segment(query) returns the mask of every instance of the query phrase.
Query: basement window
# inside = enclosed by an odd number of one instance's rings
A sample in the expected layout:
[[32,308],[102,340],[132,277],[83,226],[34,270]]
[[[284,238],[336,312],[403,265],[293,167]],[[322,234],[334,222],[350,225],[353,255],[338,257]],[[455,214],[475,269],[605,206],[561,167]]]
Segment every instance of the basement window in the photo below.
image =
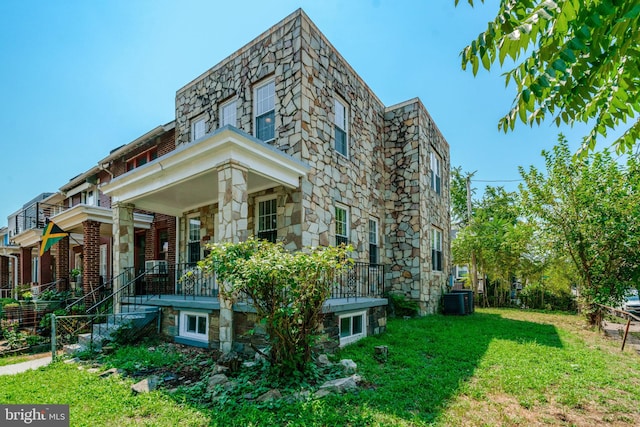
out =
[[362,311],[358,312],[345,314],[339,316],[340,342],[341,347],[354,342],[366,336],[367,327],[366,322],[366,311]]
[[209,319],[207,313],[186,311],[181,311],[180,316],[180,336],[183,337],[199,341],[208,342]]

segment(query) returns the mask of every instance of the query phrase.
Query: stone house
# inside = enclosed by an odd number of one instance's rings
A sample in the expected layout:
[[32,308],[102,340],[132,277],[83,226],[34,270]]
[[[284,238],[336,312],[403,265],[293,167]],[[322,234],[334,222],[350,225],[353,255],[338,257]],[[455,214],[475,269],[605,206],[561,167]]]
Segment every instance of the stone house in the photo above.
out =
[[[181,343],[241,350],[247,347],[246,331],[254,326],[255,313],[248,304],[235,304],[218,297],[216,279],[196,276],[196,280],[181,280],[185,271],[197,272],[193,264],[205,256],[207,242],[240,241],[252,235],[272,241],[281,240],[289,250],[346,243],[353,245],[356,267],[345,276],[326,305],[325,336],[342,344],[385,330],[386,319],[384,292],[394,292],[419,303],[421,315],[436,312],[449,275],[449,146],[420,100],[416,98],[386,107],[300,8],[176,92],[175,121],[154,129],[129,144],[115,149],[94,168],[60,188],[68,208],[52,217],[56,223],[82,237],[84,291],[102,283],[115,291],[115,308],[122,310],[132,303],[163,307],[162,332]],[[61,252],[73,253],[73,243],[60,242]],[[93,194],[94,204],[86,203],[90,190]]]

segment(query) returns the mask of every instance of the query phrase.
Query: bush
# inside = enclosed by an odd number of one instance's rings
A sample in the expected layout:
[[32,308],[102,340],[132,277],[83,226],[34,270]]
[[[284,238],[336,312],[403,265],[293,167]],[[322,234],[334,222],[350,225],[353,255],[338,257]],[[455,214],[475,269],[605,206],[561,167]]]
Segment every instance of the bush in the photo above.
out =
[[215,271],[221,285],[221,294],[230,301],[241,295],[251,300],[259,321],[263,321],[271,349],[268,356],[272,366],[282,376],[303,376],[311,359],[313,345],[320,325],[323,305],[335,284],[334,276],[353,261],[345,256],[352,248],[343,246],[337,247],[311,248],[293,253],[286,251],[282,243],[271,243],[263,240],[249,239],[239,243],[218,243],[209,246],[210,255],[200,266],[210,272]]
[[577,311],[577,303],[576,299],[569,291],[559,290],[554,290],[543,287],[538,284],[532,284],[526,286],[519,295],[522,305],[527,308],[536,309],[553,310],[573,312]]
[[417,302],[412,300],[408,300],[403,294],[390,293],[385,296],[389,299],[391,312],[394,317],[406,317],[404,316],[414,317],[418,315],[419,311],[419,306]]

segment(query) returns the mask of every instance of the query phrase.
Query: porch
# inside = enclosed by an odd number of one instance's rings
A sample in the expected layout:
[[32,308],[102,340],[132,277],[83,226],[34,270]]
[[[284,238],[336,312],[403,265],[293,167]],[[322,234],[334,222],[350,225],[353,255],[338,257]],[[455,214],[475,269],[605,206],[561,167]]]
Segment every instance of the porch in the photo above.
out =
[[[121,295],[119,299],[122,305],[139,305],[166,306],[213,310],[220,309],[219,288],[215,275],[208,274],[193,264],[188,263],[169,265],[155,261],[151,261],[150,267],[140,274],[133,276],[133,270],[128,271],[121,279],[129,281],[121,286]],[[382,299],[385,289],[384,277],[385,273],[385,266],[380,264],[371,264],[359,262],[355,262],[352,266],[334,276],[328,306],[334,307],[358,302],[364,299]],[[239,311],[253,311],[250,301],[238,301],[233,307]]]

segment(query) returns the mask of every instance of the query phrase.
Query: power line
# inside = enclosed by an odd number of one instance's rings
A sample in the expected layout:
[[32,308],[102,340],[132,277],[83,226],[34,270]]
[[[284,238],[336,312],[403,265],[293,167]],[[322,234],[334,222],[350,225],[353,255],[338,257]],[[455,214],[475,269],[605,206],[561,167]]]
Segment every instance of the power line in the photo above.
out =
[[520,179],[502,180],[485,180],[473,179],[473,181],[478,182],[519,182],[524,181],[524,179]]

